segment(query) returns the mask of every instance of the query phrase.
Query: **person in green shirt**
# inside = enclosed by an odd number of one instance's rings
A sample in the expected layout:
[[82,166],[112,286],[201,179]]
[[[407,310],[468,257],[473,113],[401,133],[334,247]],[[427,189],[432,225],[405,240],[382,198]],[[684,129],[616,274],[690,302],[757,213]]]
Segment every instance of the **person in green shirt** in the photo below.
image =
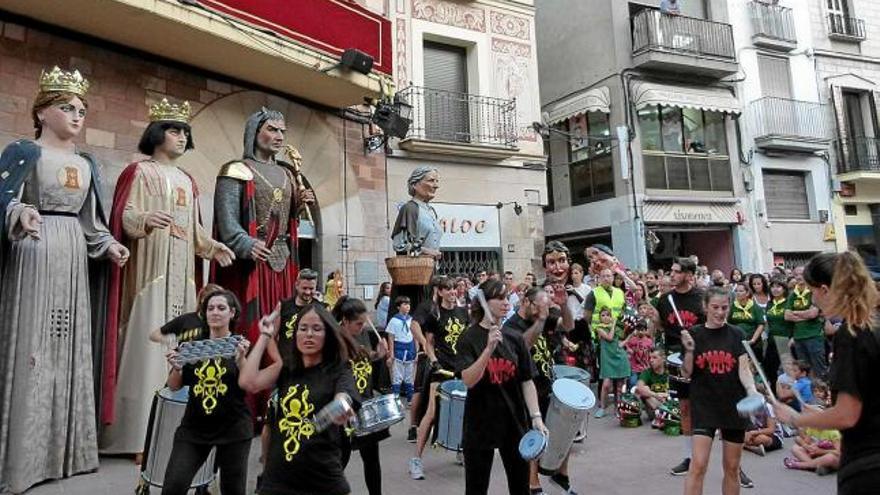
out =
[[827,372],[824,330],[824,319],[821,315],[819,310],[813,303],[811,290],[804,280],[803,275],[804,268],[801,266],[794,269],[795,284],[789,296],[784,318],[793,324],[793,337],[798,358],[809,362],[816,376],[825,379]]
[[667,400],[668,396],[669,383],[668,374],[665,367],[666,355],[664,349],[654,349],[650,355],[650,367],[644,370],[640,373],[636,387],[636,396],[642,400],[646,407],[649,417],[653,420],[656,410]]
[[751,346],[757,356],[763,356],[763,342],[762,338],[765,324],[765,318],[764,311],[754,300],[752,296],[752,292],[747,282],[741,280],[735,283],[734,294],[734,299],[731,304],[728,316],[728,323],[742,329],[749,340]]
[[781,371],[781,365],[786,357],[790,357],[790,341],[792,334],[792,324],[784,318],[788,300],[788,288],[784,279],[777,277],[770,280],[770,298],[767,303],[765,314],[766,318],[766,325],[769,336],[764,356],[764,367],[769,374],[768,379],[775,391],[776,380]]

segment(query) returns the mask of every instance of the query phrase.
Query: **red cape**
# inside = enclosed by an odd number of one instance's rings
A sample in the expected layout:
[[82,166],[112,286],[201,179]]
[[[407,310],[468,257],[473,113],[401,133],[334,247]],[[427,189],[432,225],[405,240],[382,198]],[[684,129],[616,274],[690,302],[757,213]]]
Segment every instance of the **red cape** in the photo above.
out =
[[[111,264],[109,282],[107,315],[103,346],[100,416],[102,424],[112,424],[115,420],[115,395],[117,380],[118,356],[118,338],[123,270],[115,264]],[[139,162],[133,162],[125,168],[116,183],[109,225],[109,229],[114,238],[130,249],[132,244],[124,232],[122,218],[136,174]],[[198,200],[199,194],[196,182],[189,174],[181,169],[191,180],[193,189],[194,205],[197,210],[197,218],[200,222]],[[201,287],[202,273],[202,263],[196,257],[195,268],[195,276],[197,291]]]

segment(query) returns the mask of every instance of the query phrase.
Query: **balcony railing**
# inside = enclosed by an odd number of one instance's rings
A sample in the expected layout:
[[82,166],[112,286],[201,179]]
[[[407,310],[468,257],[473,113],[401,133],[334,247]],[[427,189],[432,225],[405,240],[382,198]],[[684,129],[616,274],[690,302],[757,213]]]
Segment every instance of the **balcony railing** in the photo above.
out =
[[644,9],[633,17],[633,54],[648,50],[659,50],[676,53],[714,57],[735,61],[735,50],[731,25],[684,16],[663,14],[658,10]]
[[750,11],[752,19],[753,33],[756,36],[762,36],[774,39],[795,43],[796,41],[795,27],[791,8],[784,7],[776,5],[772,5],[757,1],[750,2]]
[[839,161],[838,173],[855,172],[859,171],[880,172],[880,139],[869,137],[857,137],[853,138],[841,139],[837,141]]
[[866,32],[864,20],[857,18],[848,17],[838,14],[828,14],[829,36],[840,39],[863,40],[866,38]]
[[517,144],[516,111],[516,104],[515,100],[440,90],[416,86],[411,86],[398,92],[412,107],[412,123],[407,138],[444,142],[515,148]]
[[822,142],[829,143],[832,137],[829,111],[827,106],[822,104],[776,97],[764,97],[752,102],[750,106],[753,134],[755,138],[781,138],[801,141]]

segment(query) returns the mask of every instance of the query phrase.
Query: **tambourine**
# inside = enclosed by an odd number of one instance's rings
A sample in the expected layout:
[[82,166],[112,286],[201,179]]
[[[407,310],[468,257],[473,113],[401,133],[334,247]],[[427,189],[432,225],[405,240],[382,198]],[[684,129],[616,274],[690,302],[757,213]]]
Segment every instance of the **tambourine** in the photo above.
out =
[[226,337],[203,340],[188,341],[180,344],[177,349],[177,355],[174,359],[175,363],[179,366],[190,364],[211,359],[234,357],[239,344],[244,338],[240,335],[233,335]]

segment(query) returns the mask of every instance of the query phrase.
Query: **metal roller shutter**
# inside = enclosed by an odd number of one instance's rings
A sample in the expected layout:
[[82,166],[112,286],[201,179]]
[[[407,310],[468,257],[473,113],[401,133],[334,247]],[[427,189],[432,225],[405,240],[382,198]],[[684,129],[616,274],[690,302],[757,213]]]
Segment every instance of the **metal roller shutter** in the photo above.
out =
[[764,192],[768,218],[773,219],[800,219],[807,220],[811,219],[808,196],[806,189],[806,178],[805,173],[789,171],[775,171],[765,170],[763,174]]
[[467,88],[467,54],[465,48],[427,41],[424,41],[424,70],[426,134],[428,139],[466,142],[470,140],[468,117]]

